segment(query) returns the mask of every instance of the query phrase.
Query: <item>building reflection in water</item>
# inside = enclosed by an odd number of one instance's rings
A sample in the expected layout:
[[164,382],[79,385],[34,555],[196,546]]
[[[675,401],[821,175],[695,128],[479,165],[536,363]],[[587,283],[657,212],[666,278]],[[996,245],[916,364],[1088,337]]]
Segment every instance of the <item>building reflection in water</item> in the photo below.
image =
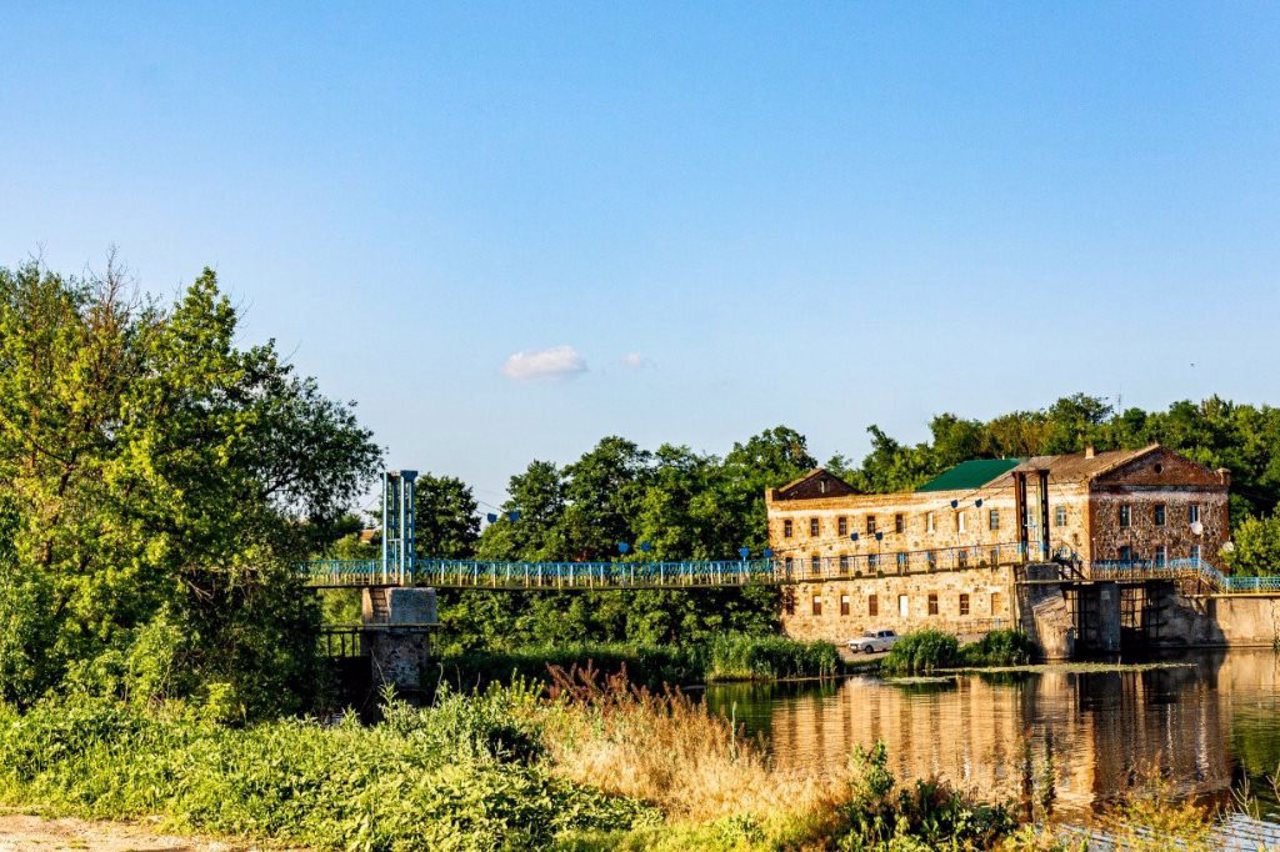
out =
[[718,687],[709,691],[708,700],[766,736],[779,766],[815,768],[828,773],[844,770],[855,745],[885,741],[893,769],[899,778],[938,776],[987,798],[1018,800],[1031,779],[1042,787],[1049,773],[1053,774],[1056,811],[1077,812],[1094,808],[1131,789],[1146,787],[1158,777],[1170,795],[1227,799],[1232,783],[1233,756],[1230,720],[1262,699],[1267,703],[1257,717],[1270,720],[1263,734],[1273,746],[1277,740],[1275,709],[1277,657],[1274,653],[1231,653],[1195,657],[1195,664],[1168,668],[1083,673],[1054,670],[1028,675],[967,675],[942,683],[897,685],[870,678],[853,678],[821,689],[792,687]]

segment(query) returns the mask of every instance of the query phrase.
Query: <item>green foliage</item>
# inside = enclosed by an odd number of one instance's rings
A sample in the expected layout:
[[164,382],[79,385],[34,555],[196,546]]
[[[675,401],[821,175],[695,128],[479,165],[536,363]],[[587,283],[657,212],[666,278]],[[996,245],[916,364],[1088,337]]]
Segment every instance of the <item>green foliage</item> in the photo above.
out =
[[468,697],[445,693],[434,707],[421,711],[392,703],[382,724],[366,728],[349,719],[330,729],[308,721],[284,720],[232,730],[174,708],[148,714],[109,700],[80,697],[37,704],[23,716],[0,720],[0,794],[10,802],[38,802],[86,816],[124,818],[161,814],[183,829],[262,836],[315,848],[365,850],[546,848],[565,832],[623,828],[655,821],[658,815],[644,805],[553,777],[538,759],[541,751],[537,730],[519,721],[518,706],[528,695],[517,688]]
[[1233,549],[1224,553],[1223,557],[1233,573],[1243,576],[1255,576],[1275,573],[1280,567],[1280,509],[1270,515],[1262,517],[1247,517],[1233,526]]
[[938,630],[923,629],[906,633],[890,650],[881,663],[881,671],[893,675],[910,675],[929,674],[937,669],[955,667],[961,663],[959,643],[955,636]]
[[1039,650],[1034,641],[1024,632],[1014,629],[1001,629],[988,632],[980,641],[962,646],[959,650],[960,659],[964,665],[975,666],[1015,666],[1028,664],[1038,655]]
[[446,655],[440,662],[440,679],[451,688],[468,691],[492,684],[524,681],[550,683],[550,667],[565,670],[586,666],[606,676],[624,672],[631,685],[657,690],[669,685],[684,685],[721,681],[834,676],[840,669],[841,661],[834,645],[824,642],[801,642],[778,636],[756,636],[734,633],[718,635],[704,643],[680,645],[664,644],[575,642],[523,648],[507,651],[481,649]]
[[881,672],[895,676],[930,674],[937,670],[970,666],[1015,666],[1029,663],[1038,655],[1038,647],[1022,630],[1006,629],[990,631],[980,641],[961,646],[956,636],[929,628],[907,633],[893,646],[881,663]]
[[859,745],[851,757],[852,773],[851,796],[844,808],[846,825],[837,841],[837,848],[845,850],[879,850],[886,852],[908,852],[945,849],[956,850],[990,849],[1017,825],[1011,814],[1003,807],[973,803],[938,780],[917,780],[910,786],[899,788],[889,769],[887,750],[881,741],[867,751]]
[[836,675],[842,666],[836,646],[828,642],[802,642],[779,636],[755,636],[733,633],[716,636],[710,643],[705,675],[706,681],[765,680],[801,677],[828,677]]
[[419,476],[416,482],[415,542],[418,555],[438,558],[455,559],[470,558],[474,554],[479,535],[478,506],[470,488],[457,478],[426,473]]
[[294,574],[292,564],[334,532],[347,502],[360,492],[380,457],[349,406],[323,398],[312,379],[297,378],[270,345],[238,350],[236,314],[209,269],[169,308],[132,296],[115,266],[103,278],[68,280],[30,264],[15,270],[0,269],[0,593],[0,699],[28,704],[50,689],[70,684],[123,696],[181,694],[203,683],[229,683],[247,713],[295,709],[319,680],[312,637],[319,616]]

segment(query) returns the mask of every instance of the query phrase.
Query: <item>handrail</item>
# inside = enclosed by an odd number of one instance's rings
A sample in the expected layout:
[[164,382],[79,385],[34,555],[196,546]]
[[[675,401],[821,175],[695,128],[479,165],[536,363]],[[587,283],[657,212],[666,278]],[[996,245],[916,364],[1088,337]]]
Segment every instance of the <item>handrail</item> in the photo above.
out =
[[[416,559],[404,581],[411,584],[452,588],[543,589],[671,588],[736,586],[750,584],[777,585],[990,568],[1002,565],[1022,565],[1043,557],[1037,545],[1028,549],[1015,542],[988,546],[824,557],[786,556],[749,560],[540,562],[432,559]],[[1280,594],[1280,576],[1244,577],[1223,574],[1204,561],[1192,558],[1161,561],[1094,561],[1071,569],[1071,579],[1081,581],[1197,580],[1221,594]],[[385,573],[380,559],[346,560],[325,559],[305,563],[300,569],[308,584],[319,587],[348,587],[398,585],[402,579],[395,572]]]

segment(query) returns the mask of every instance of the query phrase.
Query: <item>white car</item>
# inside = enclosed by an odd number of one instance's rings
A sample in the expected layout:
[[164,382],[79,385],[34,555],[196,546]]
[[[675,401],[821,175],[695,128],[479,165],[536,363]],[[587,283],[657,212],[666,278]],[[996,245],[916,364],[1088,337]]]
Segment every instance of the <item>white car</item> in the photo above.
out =
[[878,631],[868,631],[856,638],[849,640],[848,645],[851,650],[855,652],[871,653],[887,651],[902,638],[891,630],[880,630]]

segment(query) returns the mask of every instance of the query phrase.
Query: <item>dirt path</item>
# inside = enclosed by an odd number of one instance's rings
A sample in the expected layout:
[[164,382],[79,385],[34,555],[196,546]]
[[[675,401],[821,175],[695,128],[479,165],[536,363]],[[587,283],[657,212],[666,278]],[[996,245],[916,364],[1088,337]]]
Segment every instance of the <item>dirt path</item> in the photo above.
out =
[[52,819],[20,814],[0,813],[0,852],[52,852],[56,850],[78,850],[82,852],[250,852],[261,847],[234,842],[214,840],[206,838],[174,836],[161,833],[157,827],[141,823],[100,822],[66,818]]

